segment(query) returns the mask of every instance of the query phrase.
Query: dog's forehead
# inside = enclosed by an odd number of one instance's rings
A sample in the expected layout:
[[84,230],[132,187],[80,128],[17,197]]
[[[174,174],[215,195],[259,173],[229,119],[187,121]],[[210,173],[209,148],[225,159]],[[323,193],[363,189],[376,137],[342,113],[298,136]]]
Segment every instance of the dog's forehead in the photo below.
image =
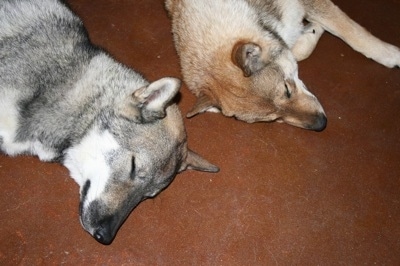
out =
[[251,77],[252,83],[257,82],[262,82],[267,84],[272,83],[276,83],[280,81],[284,78],[284,71],[281,66],[277,63],[275,62],[271,62],[266,66],[252,75]]
[[186,141],[186,135],[183,122],[182,117],[176,105],[174,104],[166,108],[166,115],[164,118],[149,122],[142,123],[138,123],[119,116],[114,117],[114,121],[112,122],[112,126],[108,125],[103,125],[104,128],[109,128],[123,148],[133,151],[137,149],[134,147],[153,146],[157,146],[165,143],[163,142],[170,142],[172,143]]
[[126,158],[135,157],[136,162],[141,164],[143,168],[148,168],[149,165],[160,166],[163,164],[158,162],[164,162],[178,158],[183,156],[186,148],[186,134],[181,114],[176,105],[171,105],[166,110],[166,116],[162,119],[150,123],[138,124],[126,121],[127,120],[121,120],[125,128],[119,131],[115,128],[115,132],[117,140],[120,144],[120,152],[123,153]]

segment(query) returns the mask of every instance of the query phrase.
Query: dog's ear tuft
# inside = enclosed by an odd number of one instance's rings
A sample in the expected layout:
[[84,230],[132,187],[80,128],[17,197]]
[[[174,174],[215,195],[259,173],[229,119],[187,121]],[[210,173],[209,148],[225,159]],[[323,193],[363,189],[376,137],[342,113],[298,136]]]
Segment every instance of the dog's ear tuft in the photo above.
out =
[[219,172],[219,168],[216,166],[212,164],[205,159],[201,157],[201,156],[194,152],[189,149],[188,152],[186,160],[187,169],[195,170],[199,171],[212,172],[214,173]]
[[213,108],[218,108],[218,107],[208,96],[204,94],[201,94],[197,97],[196,102],[192,108],[186,115],[187,118],[190,118],[200,113],[206,112],[208,109]]
[[265,67],[269,63],[262,57],[262,48],[258,44],[250,42],[246,43],[242,42],[237,42],[234,46],[232,50],[231,56],[232,62],[242,70],[245,77],[250,77],[251,75]]
[[137,123],[145,123],[152,122],[156,120],[164,118],[166,114],[165,110],[168,104],[172,100],[179,90],[181,83],[179,79],[173,78],[162,78],[152,83],[137,90],[129,97],[127,99],[120,113],[126,118]]

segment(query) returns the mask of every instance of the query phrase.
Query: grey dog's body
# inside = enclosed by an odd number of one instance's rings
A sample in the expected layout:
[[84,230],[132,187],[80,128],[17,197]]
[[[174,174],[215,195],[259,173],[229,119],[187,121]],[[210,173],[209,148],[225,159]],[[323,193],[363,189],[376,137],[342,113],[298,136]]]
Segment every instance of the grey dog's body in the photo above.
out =
[[[35,139],[45,143],[42,148],[47,152],[36,152],[30,147],[32,153],[37,153],[43,160],[54,160],[61,156],[64,149],[80,140],[88,127],[87,123],[97,116],[97,112],[87,112],[95,98],[87,97],[87,93],[82,93],[87,88],[80,88],[75,85],[87,70],[92,59],[101,54],[100,50],[90,45],[88,37],[79,19],[71,14],[64,12],[64,8],[51,1],[50,7],[44,8],[26,1],[19,4],[20,10],[12,3],[20,1],[3,1],[0,5],[0,39],[1,43],[0,58],[0,86],[2,98],[2,121],[6,118],[4,112],[9,113],[8,118],[18,117],[18,127],[13,140],[9,139],[3,134],[4,142],[3,149],[10,153],[19,153],[18,148],[23,152],[27,147],[23,146],[19,148],[17,146]],[[96,90],[96,94],[108,93],[113,94],[124,88],[91,86]],[[135,75],[137,80],[144,85],[144,81],[139,75]],[[9,99],[12,92],[13,102]],[[3,106],[9,104],[9,109]],[[25,11],[29,6],[30,12]],[[85,115],[88,119],[81,119]],[[87,108],[82,108],[82,103]],[[17,111],[14,106],[19,106]]]
[[144,199],[154,196],[171,182],[177,173],[186,169],[193,169],[205,171],[217,171],[218,169],[187,148],[185,132],[180,112],[172,100],[181,86],[178,79],[166,78],[150,83],[137,73],[113,60],[107,53],[92,45],[80,19],[73,14],[65,5],[55,0],[2,0],[0,4],[0,149],[8,155],[28,154],[37,155],[42,161],[58,161],[64,164],[81,188],[80,215],[82,226],[101,243],[107,244],[112,241],[118,229],[132,209]]

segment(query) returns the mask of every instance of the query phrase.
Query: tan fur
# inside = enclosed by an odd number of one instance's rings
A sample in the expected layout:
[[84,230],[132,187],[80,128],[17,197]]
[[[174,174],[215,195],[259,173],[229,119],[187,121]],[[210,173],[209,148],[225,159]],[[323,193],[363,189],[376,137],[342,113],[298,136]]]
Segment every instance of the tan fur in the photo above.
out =
[[[180,57],[183,76],[188,87],[197,97],[197,102],[187,116],[190,117],[202,112],[220,110],[225,116],[233,116],[246,122],[269,121],[282,121],[295,126],[321,131],[326,125],[326,117],[322,107],[314,95],[309,92],[298,76],[297,61],[307,58],[313,51],[321,35],[326,30],[340,37],[357,51],[388,67],[400,66],[400,50],[395,46],[382,42],[353,21],[329,0],[202,0],[166,0],[166,7],[172,20],[172,27],[177,51]],[[304,24],[305,19],[308,23]]]

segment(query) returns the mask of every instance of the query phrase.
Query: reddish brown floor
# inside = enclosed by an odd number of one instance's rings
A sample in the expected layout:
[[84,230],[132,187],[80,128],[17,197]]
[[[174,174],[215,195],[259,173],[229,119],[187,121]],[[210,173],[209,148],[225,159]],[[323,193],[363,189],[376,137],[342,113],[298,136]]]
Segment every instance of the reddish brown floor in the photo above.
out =
[[[207,114],[185,120],[189,137],[189,145],[221,168],[220,174],[212,174],[190,171],[178,175],[172,185],[154,199],[145,201],[129,217],[110,247],[99,244],[82,229],[78,217],[79,189],[63,166],[56,164],[43,163],[34,157],[11,158],[0,154],[0,265],[66,264],[131,265],[340,265],[400,265],[400,93],[400,70],[388,69],[361,56],[335,37],[325,33],[312,57],[300,64],[300,75],[311,91],[317,95],[326,110],[329,121],[327,129],[321,133],[312,132],[281,124],[248,124],[217,114]],[[71,6],[83,20],[94,42],[110,51],[117,59],[138,70],[151,80],[165,76],[180,76],[179,64],[170,33],[170,22],[163,8],[162,0],[69,0]],[[382,39],[400,46],[400,2],[396,0],[336,0],[335,2],[353,18]],[[194,102],[194,98],[183,85],[180,107],[185,114]]]

